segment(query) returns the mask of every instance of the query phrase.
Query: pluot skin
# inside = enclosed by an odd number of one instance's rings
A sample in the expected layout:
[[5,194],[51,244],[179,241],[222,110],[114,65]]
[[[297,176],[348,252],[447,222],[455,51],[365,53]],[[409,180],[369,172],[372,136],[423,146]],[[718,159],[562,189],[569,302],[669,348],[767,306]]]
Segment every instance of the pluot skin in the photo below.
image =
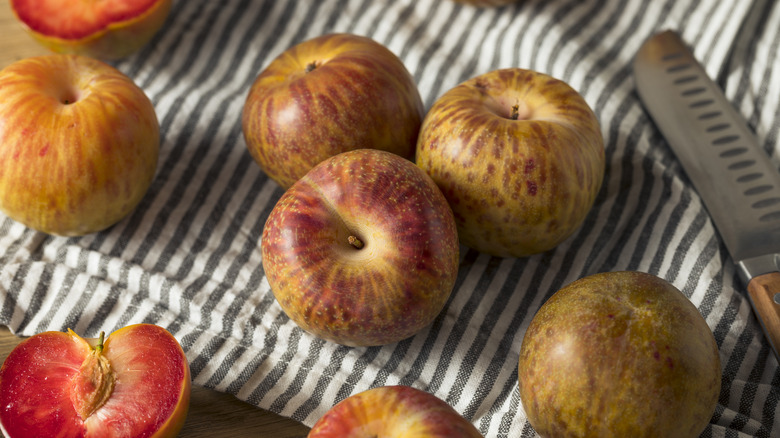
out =
[[604,145],[598,120],[584,99],[566,83],[541,73],[515,68],[492,71],[470,79],[443,94],[433,105],[424,119],[417,145],[416,161],[437,183],[453,209],[462,244],[487,254],[504,257],[521,257],[553,249],[578,229],[591,209],[602,184],[605,164]]
[[366,37],[348,34],[326,34],[291,47],[276,58],[258,75],[247,96],[242,114],[242,128],[248,150],[263,171],[281,186],[286,189],[322,160],[345,151],[366,148],[385,150],[412,159],[424,111],[423,104],[414,80],[399,58],[382,45]]
[[13,219],[31,228],[54,235],[75,236],[97,232],[114,224],[131,212],[145,195],[156,171],[159,146],[159,127],[154,107],[143,91],[121,72],[101,61],[78,55],[47,55],[17,61],[0,71],[0,198],[0,210]]
[[11,0],[11,6],[16,17],[32,37],[43,46],[56,53],[78,54],[104,60],[115,60],[132,54],[148,43],[164,24],[169,14],[173,0]]
[[372,346],[393,343],[411,336],[432,322],[442,309],[454,286],[459,260],[457,233],[451,211],[440,191],[429,177],[410,161],[388,152],[369,149],[361,149],[342,153],[323,161],[304,176],[282,195],[270,214],[264,227],[261,243],[263,265],[271,290],[285,313],[303,329],[321,338],[348,346]]
[[631,271],[594,274],[571,283],[554,294],[539,310],[525,333],[520,353],[518,375],[521,400],[529,421],[539,436],[559,438],[576,437],[698,437],[712,417],[719,397],[721,382],[719,351],[712,332],[697,308],[673,285],[651,274]]
[[135,324],[117,330],[102,343],[97,339],[85,339],[72,332],[44,332],[25,339],[10,353],[0,369],[0,425],[9,438],[116,436],[174,438],[181,429],[188,413],[191,388],[191,377],[187,359],[177,340],[162,327],[150,324]]
[[315,423],[307,438],[349,438],[382,437],[457,438],[483,438],[478,430],[447,403],[430,393],[407,386],[392,386],[376,387],[348,397],[337,404]]

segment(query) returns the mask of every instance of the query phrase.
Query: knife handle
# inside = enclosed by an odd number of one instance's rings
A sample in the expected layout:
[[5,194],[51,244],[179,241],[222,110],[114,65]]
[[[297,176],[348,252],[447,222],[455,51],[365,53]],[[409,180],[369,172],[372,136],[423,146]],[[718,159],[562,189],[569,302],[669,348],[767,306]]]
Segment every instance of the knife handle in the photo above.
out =
[[780,272],[772,272],[754,277],[748,284],[748,293],[753,304],[754,310],[758,317],[764,329],[765,334],[769,340],[776,358],[780,362],[780,356],[777,351],[780,346]]

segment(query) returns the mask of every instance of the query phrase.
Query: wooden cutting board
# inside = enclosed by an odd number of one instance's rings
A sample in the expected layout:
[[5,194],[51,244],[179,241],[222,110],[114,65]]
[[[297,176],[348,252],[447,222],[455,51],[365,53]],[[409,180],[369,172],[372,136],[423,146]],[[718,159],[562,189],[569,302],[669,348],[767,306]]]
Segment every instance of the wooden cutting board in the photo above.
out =
[[[186,422],[180,436],[184,438],[198,437],[211,438],[228,437],[232,438],[253,437],[296,438],[305,437],[309,429],[297,422],[247,404],[230,395],[193,385],[190,409]],[[47,54],[47,50],[37,44],[22,28],[13,15],[8,1],[3,1],[0,7],[0,69],[20,59],[32,56]],[[0,326],[0,361],[4,361],[8,354],[22,339],[13,335],[7,328]]]

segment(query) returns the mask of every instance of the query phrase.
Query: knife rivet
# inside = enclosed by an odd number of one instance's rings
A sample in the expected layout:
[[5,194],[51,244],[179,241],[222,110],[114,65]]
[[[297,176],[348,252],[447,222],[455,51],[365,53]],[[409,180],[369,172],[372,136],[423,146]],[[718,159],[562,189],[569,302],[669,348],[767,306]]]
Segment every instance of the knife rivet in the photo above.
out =
[[774,303],[779,304],[780,304],[780,293],[775,293],[773,297],[773,299]]

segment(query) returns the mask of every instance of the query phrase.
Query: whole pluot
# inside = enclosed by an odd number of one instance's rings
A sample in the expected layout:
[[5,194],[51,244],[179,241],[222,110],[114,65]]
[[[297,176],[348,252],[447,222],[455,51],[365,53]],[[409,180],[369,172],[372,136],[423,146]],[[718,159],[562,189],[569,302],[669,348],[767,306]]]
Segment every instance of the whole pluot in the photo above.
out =
[[343,345],[358,346],[386,345],[408,338],[432,322],[441,311],[452,291],[458,271],[459,251],[456,226],[446,200],[430,177],[410,161],[392,153],[371,149],[360,149],[339,154],[318,164],[285,192],[274,207],[264,226],[261,242],[263,267],[273,294],[284,311],[300,327],[317,336]]
[[581,225],[593,206],[603,180],[605,164],[604,144],[598,120],[584,98],[566,83],[542,73],[516,68],[491,71],[466,81],[443,94],[433,105],[425,117],[418,141],[416,158],[418,165],[430,175],[441,189],[454,212],[461,243],[484,253],[505,257],[520,257],[550,250],[572,235]]
[[54,54],[20,60],[0,71],[0,202],[0,210],[13,219],[31,228],[54,235],[75,236],[96,232],[113,225],[134,210],[145,195],[154,177],[157,164],[160,138],[158,122],[153,104],[142,90],[128,77],[110,65],[87,56]]
[[406,158],[412,159],[424,111],[423,104],[414,80],[399,58],[384,46],[366,37],[348,34],[327,34],[301,43],[290,48],[277,57],[259,74],[248,93],[242,115],[242,129],[249,152],[265,173],[284,188],[288,188],[315,165],[327,158],[349,150],[368,148],[389,151]]
[[596,438],[625,437],[698,437],[712,417],[720,394],[721,372],[718,348],[712,332],[697,308],[674,286],[661,278],[642,272],[627,271],[595,274],[573,282],[555,293],[536,313],[524,336],[520,352],[518,374],[521,400],[529,421],[537,433],[544,437],[592,437]]

